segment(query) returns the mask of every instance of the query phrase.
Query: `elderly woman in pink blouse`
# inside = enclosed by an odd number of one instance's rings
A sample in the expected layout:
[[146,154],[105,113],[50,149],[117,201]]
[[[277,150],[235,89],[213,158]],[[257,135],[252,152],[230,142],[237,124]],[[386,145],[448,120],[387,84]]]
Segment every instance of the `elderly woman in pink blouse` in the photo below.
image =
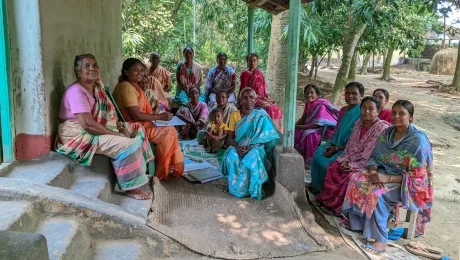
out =
[[77,77],[76,81],[68,87],[62,99],[59,114],[60,121],[56,143],[56,151],[70,157],[85,166],[91,166],[94,154],[101,154],[110,157],[119,187],[129,196],[142,200],[148,199],[152,196],[139,188],[149,182],[146,173],[146,163],[154,158],[153,154],[141,124],[121,123],[117,120],[115,107],[104,91],[104,86],[99,78],[99,66],[94,56],[90,54],[77,55],[74,64],[75,73]]

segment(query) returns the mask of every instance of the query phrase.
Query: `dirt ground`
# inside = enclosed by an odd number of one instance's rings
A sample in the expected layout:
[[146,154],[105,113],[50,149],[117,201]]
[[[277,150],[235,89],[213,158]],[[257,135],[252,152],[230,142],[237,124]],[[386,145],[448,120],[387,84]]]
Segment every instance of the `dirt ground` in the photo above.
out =
[[[452,259],[460,259],[460,137],[460,94],[447,92],[439,89],[435,83],[427,84],[427,79],[448,84],[452,82],[453,76],[435,75],[413,70],[410,65],[397,65],[392,67],[391,75],[394,80],[388,82],[380,80],[381,73],[362,75],[356,74],[356,81],[362,82],[366,89],[366,95],[371,95],[373,90],[377,88],[386,88],[390,93],[390,107],[393,102],[399,99],[408,99],[415,105],[415,125],[429,136],[433,146],[434,160],[435,190],[435,201],[433,207],[432,221],[427,226],[427,230],[425,235],[417,239],[444,250],[444,254]],[[322,69],[318,71],[319,80],[326,84],[322,84],[326,89],[331,87],[335,80],[337,69]],[[338,250],[349,251],[341,247],[340,240],[335,231],[323,223],[323,228],[334,237],[339,245]],[[302,74],[299,78],[299,87],[304,87],[309,80]],[[301,102],[298,102],[297,114],[299,118],[303,109]],[[317,221],[321,223],[321,217],[316,217]]]

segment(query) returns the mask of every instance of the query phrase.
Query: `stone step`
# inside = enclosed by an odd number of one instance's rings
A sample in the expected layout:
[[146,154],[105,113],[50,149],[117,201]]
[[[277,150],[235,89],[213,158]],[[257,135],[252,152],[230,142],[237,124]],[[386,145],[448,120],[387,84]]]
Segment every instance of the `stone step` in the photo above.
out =
[[3,172],[2,171],[2,175],[8,178],[12,178],[29,182],[37,184],[46,185],[68,189],[72,185],[74,181],[74,177],[71,173],[67,165],[67,160],[57,159],[55,160],[26,161],[14,164],[14,167],[9,167],[9,169]]
[[69,190],[87,197],[92,198],[99,199],[106,202],[111,202],[111,196],[112,192],[111,190],[111,186],[108,179],[104,178],[96,177],[82,177],[77,179],[73,185],[69,189]]
[[100,241],[95,243],[94,252],[94,260],[110,260],[114,259],[121,260],[133,260],[154,259],[152,255],[147,255],[143,246],[141,242],[134,240],[113,240],[111,241]]
[[25,201],[0,201],[0,230],[21,231],[33,231],[37,225],[41,218],[34,210],[33,204],[29,202]]
[[[119,205],[123,209],[127,212],[133,214],[147,220],[147,216],[150,210],[151,204],[152,199],[146,200],[138,200],[128,196],[124,194],[124,192],[120,190],[118,185],[112,193],[112,203]],[[147,184],[141,187],[142,190],[152,194],[151,184],[147,182]]]
[[91,259],[91,239],[88,235],[84,227],[79,226],[77,222],[67,218],[51,218],[42,223],[36,232],[45,236],[47,240],[48,249],[50,260],[79,259]]
[[147,220],[147,216],[150,210],[151,204],[151,199],[147,200],[137,200],[132,198],[125,195],[120,195],[124,197],[121,198],[121,203],[118,205],[122,208],[127,212],[135,215],[140,217]]

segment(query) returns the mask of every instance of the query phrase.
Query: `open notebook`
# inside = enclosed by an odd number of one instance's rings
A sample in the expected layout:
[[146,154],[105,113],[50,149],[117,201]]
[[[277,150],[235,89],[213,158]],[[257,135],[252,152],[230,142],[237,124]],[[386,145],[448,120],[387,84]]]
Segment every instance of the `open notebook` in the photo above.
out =
[[160,120],[152,121],[155,125],[159,127],[164,126],[177,126],[186,125],[185,122],[178,118],[179,117],[174,116],[170,121],[166,121]]

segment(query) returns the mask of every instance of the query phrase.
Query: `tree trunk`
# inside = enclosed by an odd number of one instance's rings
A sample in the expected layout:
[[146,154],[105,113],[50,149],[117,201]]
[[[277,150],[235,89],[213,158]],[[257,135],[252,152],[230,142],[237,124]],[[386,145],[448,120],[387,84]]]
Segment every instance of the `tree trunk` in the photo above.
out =
[[318,63],[317,59],[315,59],[315,63],[314,76],[313,80],[316,81],[317,79],[317,72],[320,65],[324,57],[325,56],[321,57],[320,61]]
[[381,79],[383,80],[387,80],[387,81],[391,80],[390,72],[391,64],[392,59],[394,50],[394,46],[391,45],[387,52],[385,61],[384,66],[383,74]]
[[357,21],[357,25],[354,24],[352,15],[349,15],[347,19],[347,23],[345,27],[344,34],[343,49],[343,53],[342,62],[335,81],[332,94],[331,101],[336,105],[342,93],[343,89],[347,83],[347,78],[350,68],[355,49],[360,38],[362,34],[367,25]]
[[330,67],[330,64],[332,56],[332,52],[330,50],[327,55],[328,55],[327,58],[327,63],[326,67]]
[[355,51],[352,58],[349,71],[348,73],[347,82],[352,82],[356,80],[356,72],[358,57],[358,52],[355,48]]
[[313,76],[314,70],[316,66],[316,58],[317,58],[316,56],[312,56],[312,60],[311,67],[309,73],[309,78],[312,78]]
[[375,70],[375,53],[372,53],[372,74]]
[[367,75],[367,68],[372,55],[369,51],[365,56],[363,62],[361,70],[361,74],[363,75]]
[[337,59],[340,64],[342,60],[341,54],[341,50],[342,49],[338,48],[337,53]]
[[271,98],[275,100],[280,107],[284,107],[284,95],[286,83],[287,63],[287,41],[281,41],[280,38],[283,31],[289,22],[289,9],[277,15],[272,15],[272,26],[271,30],[269,50],[266,74],[267,87]]
[[457,62],[456,65],[456,69],[454,74],[454,78],[452,83],[452,87],[458,91],[460,91],[460,43],[458,46]]

